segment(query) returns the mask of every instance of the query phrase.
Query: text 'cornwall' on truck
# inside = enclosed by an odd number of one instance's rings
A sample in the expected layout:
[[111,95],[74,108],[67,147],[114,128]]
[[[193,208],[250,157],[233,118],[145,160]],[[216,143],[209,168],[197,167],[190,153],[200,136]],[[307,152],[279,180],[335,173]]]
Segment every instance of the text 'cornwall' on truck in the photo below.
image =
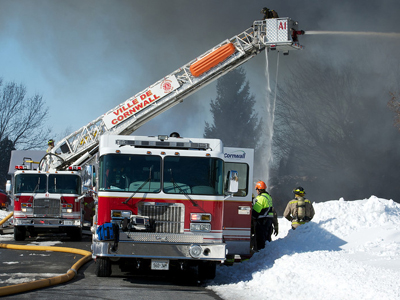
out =
[[251,218],[253,170],[253,149],[225,148],[221,140],[165,136],[149,137],[130,135],[143,124],[182,101],[186,97],[244,63],[265,49],[279,51],[287,55],[289,50],[303,49],[296,36],[303,32],[297,30],[297,23],[289,18],[278,18],[253,22],[253,26],[238,35],[224,41],[193,60],[60,141],[52,151],[59,157],[41,170],[65,170],[71,166],[83,166],[91,178],[88,188],[96,189],[95,212],[92,229],[92,250],[96,265],[96,276],[111,276],[113,264],[118,264],[122,269],[145,268],[159,270],[196,268],[200,279],[214,278],[217,264],[234,255],[250,256]]

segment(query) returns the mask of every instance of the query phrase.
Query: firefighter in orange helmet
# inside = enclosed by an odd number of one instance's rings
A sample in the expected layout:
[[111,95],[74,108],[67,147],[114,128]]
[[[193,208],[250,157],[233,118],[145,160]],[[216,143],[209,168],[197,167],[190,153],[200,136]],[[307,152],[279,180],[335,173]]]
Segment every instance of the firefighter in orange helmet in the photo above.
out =
[[266,190],[267,188],[266,184],[262,181],[257,181],[255,188],[258,195],[255,200],[252,211],[252,217],[256,244],[254,248],[255,251],[259,251],[265,247],[265,242],[268,241],[270,242],[272,233],[274,232],[275,236],[278,234],[278,222],[277,215],[273,207],[273,203],[272,198]]

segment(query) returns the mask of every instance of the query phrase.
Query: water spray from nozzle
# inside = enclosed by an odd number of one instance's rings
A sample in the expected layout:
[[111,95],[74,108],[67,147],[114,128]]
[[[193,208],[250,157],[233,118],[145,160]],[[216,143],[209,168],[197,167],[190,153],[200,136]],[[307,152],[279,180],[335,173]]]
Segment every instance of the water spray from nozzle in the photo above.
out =
[[366,32],[346,31],[304,31],[304,35],[356,35],[361,36],[359,35],[375,36],[379,35],[377,36],[395,37],[399,38],[400,37],[400,33],[396,33],[394,32],[390,33],[380,32]]

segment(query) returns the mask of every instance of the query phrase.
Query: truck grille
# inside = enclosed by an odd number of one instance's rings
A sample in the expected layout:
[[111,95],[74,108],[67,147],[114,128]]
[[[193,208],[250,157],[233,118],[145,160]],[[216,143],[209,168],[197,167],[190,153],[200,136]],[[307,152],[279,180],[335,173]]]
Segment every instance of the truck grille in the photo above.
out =
[[60,217],[60,200],[58,199],[34,199],[33,204],[33,213],[35,217]]
[[155,227],[155,232],[160,233],[184,233],[184,210],[185,208],[183,204],[175,203],[153,203],[142,203],[139,207],[138,215],[149,217],[150,223]]

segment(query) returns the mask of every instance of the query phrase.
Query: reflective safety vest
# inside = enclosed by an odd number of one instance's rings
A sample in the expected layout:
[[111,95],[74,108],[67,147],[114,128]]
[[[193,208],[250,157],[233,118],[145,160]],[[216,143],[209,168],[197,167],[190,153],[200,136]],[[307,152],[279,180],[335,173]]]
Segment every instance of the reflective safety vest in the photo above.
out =
[[262,193],[256,197],[256,201],[254,205],[253,206],[253,214],[254,214],[253,218],[260,218],[273,217],[273,213],[272,209],[273,205],[272,198],[268,193]]

